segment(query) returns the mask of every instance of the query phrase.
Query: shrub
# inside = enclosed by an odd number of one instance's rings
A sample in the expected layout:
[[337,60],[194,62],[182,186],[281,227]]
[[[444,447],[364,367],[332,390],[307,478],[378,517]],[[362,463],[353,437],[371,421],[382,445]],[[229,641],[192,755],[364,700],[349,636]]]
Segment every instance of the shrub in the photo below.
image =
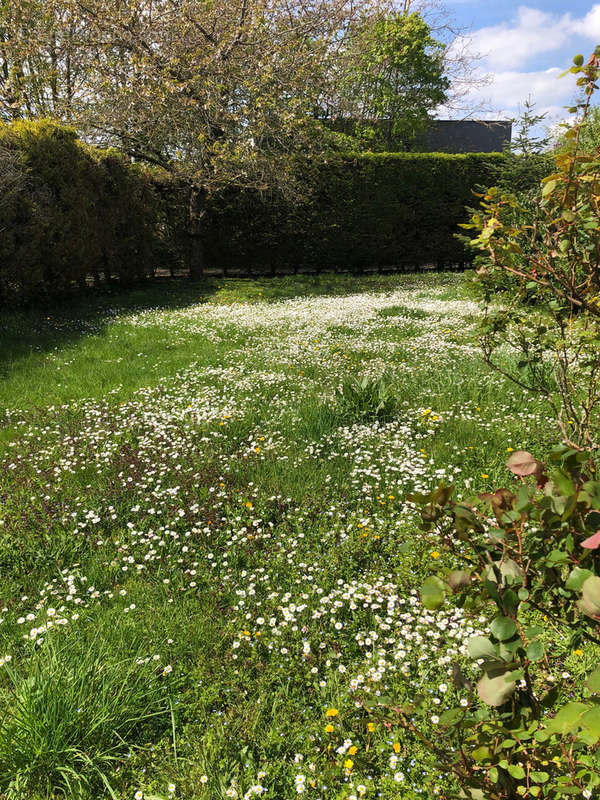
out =
[[305,199],[296,205],[280,197],[262,197],[250,192],[234,193],[212,201],[206,229],[207,262],[217,267],[279,270],[283,268],[319,270],[344,269],[357,272],[378,267],[417,268],[427,264],[439,265],[459,263],[472,258],[467,247],[455,237],[459,224],[467,219],[465,208],[472,199],[474,186],[489,184],[492,167],[504,163],[504,156],[485,154],[462,155],[393,153],[333,155],[327,159],[298,162],[297,171],[305,187]]
[[[527,452],[513,452],[506,465],[522,483],[484,493],[469,503],[453,500],[453,487],[442,486],[430,493],[410,497],[420,511],[423,530],[430,533],[455,567],[430,576],[421,587],[422,604],[433,612],[440,609],[448,599],[481,612],[480,622],[489,619],[488,635],[476,635],[464,643],[467,654],[482,667],[474,685],[457,662],[453,669],[454,685],[464,693],[461,704],[439,716],[439,734],[432,742],[421,732],[420,699],[394,710],[402,726],[429,744],[442,770],[454,776],[457,791],[448,796],[487,799],[597,797],[600,789],[600,669],[593,670],[586,680],[573,680],[563,671],[564,686],[549,680],[564,654],[586,643],[600,644],[600,483],[597,479],[600,367],[600,237],[600,159],[579,153],[579,142],[600,73],[600,47],[587,62],[578,55],[571,69],[586,99],[572,110],[583,112],[567,136],[573,146],[555,156],[556,166],[529,205],[495,187],[487,191],[471,223],[478,233],[475,243],[486,256],[476,278],[489,312],[483,328],[483,350],[488,363],[520,385],[546,397],[555,409],[564,440],[543,464]],[[524,299],[542,305],[537,312],[523,312]],[[500,288],[503,304],[494,303]]]
[[[584,89],[586,100],[572,109],[581,114],[565,136],[571,147],[556,153],[554,171],[543,179],[541,188],[530,202],[522,203],[519,197],[493,187],[482,196],[481,208],[472,217],[470,227],[478,233],[473,243],[485,256],[477,273],[476,284],[486,303],[486,317],[482,333],[483,351],[488,364],[520,385],[546,398],[553,408],[564,440],[576,447],[595,449],[599,447],[600,415],[600,273],[600,160],[595,156],[580,154],[580,144],[599,72],[599,48],[586,66],[579,55],[570,71],[580,76],[576,82]],[[537,304],[539,312],[535,315],[523,309],[524,302]],[[512,362],[505,357],[507,346],[519,356]],[[502,289],[502,306],[495,302]]]
[[[488,614],[490,602],[494,608],[488,636],[474,636],[465,643],[470,657],[482,667],[475,686],[455,664],[453,681],[469,700],[440,716],[439,736],[433,746],[442,769],[452,773],[463,794],[457,789],[456,796],[504,800],[521,797],[560,798],[576,795],[592,798],[600,785],[600,759],[596,748],[600,738],[600,669],[596,669],[585,682],[567,682],[562,686],[549,682],[547,676],[560,665],[564,652],[598,640],[597,631],[600,618],[600,558],[600,487],[590,455],[559,445],[545,465],[526,452],[512,453],[507,467],[521,480],[518,486],[481,494],[473,504],[453,501],[453,488],[442,486],[430,494],[410,497],[420,509],[423,530],[435,533],[438,548],[451,552],[457,569],[446,574],[440,572],[428,578],[422,586],[422,602],[429,610],[439,610],[449,597]],[[397,710],[404,726],[414,728],[419,704]],[[554,637],[566,639],[564,647],[549,647],[548,625]]]
[[159,243],[160,204],[146,172],[132,165],[121,155],[87,147],[78,141],[74,130],[47,121],[35,122],[22,122],[0,127],[0,149],[4,162],[10,162],[13,177],[10,192],[4,194],[0,208],[0,228],[3,232],[0,244],[0,301],[62,292],[75,285],[84,285],[89,275],[98,283],[115,279],[129,283],[151,272],[160,252]]

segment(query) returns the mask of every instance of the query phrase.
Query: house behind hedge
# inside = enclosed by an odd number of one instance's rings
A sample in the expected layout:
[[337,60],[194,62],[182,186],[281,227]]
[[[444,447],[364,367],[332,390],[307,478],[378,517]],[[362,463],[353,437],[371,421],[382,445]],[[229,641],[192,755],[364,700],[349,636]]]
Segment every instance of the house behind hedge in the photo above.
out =
[[510,143],[512,136],[512,122],[497,120],[432,120],[424,136],[422,150],[426,152],[441,152],[458,154],[463,153],[487,153],[502,152],[506,145]]

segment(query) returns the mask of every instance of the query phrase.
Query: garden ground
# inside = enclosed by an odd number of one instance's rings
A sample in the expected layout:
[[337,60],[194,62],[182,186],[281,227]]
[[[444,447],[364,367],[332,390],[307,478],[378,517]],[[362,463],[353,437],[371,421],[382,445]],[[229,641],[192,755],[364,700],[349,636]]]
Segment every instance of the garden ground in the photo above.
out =
[[[484,367],[476,343],[477,306],[468,296],[463,275],[301,277],[251,281],[217,281],[201,287],[174,282],[47,311],[13,312],[0,327],[0,700],[0,798],[78,797],[219,799],[228,797],[408,799],[445,793],[447,776],[439,774],[430,752],[394,725],[393,705],[423,694],[423,721],[433,737],[443,708],[457,704],[451,666],[458,660],[472,676],[478,668],[466,659],[466,639],[487,626],[484,618],[450,606],[434,615],[421,607],[417,590],[426,574],[446,567],[434,541],[420,532],[408,493],[447,482],[464,496],[509,482],[505,461],[510,449],[526,449],[542,457],[556,437],[543,406]],[[570,653],[559,637],[554,646],[565,650],[559,682],[590,666],[591,654]],[[367,388],[347,382],[385,377],[386,415],[378,414]]]

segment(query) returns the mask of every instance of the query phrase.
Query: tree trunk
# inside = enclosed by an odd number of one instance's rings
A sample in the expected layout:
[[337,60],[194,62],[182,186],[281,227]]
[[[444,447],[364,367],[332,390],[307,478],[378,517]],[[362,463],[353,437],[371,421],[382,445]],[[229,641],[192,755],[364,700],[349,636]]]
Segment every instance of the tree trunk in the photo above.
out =
[[198,280],[202,278],[204,273],[204,249],[202,237],[203,231],[203,222],[206,212],[206,190],[193,184],[189,190],[188,213],[187,218],[188,256],[189,276],[191,280]]

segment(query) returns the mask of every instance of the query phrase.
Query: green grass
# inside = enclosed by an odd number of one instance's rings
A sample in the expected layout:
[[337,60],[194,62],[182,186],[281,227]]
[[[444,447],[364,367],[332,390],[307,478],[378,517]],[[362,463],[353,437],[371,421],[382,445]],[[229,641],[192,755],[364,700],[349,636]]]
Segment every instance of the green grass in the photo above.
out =
[[[130,292],[73,298],[61,307],[18,309],[2,317],[0,359],[0,796],[1,800],[99,797],[219,800],[232,796],[253,798],[261,785],[277,800],[296,797],[299,780],[307,797],[340,800],[359,794],[396,800],[419,798],[424,774],[436,775],[431,755],[409,736],[381,724],[360,704],[378,691],[396,701],[423,690],[429,697],[449,675],[437,660],[453,653],[452,640],[428,638],[435,626],[409,599],[431,567],[436,541],[419,533],[407,493],[451,481],[464,496],[510,481],[504,465],[508,448],[526,448],[542,457],[557,435],[545,408],[488,371],[477,352],[473,313],[461,275],[417,276],[302,276],[272,279],[158,283]],[[407,750],[400,764],[393,765],[394,741]],[[386,387],[382,409],[372,387]],[[560,640],[569,669],[579,669]],[[458,628],[481,624],[467,615]],[[457,696],[451,687],[440,708]],[[353,747],[351,771],[344,766]]]

